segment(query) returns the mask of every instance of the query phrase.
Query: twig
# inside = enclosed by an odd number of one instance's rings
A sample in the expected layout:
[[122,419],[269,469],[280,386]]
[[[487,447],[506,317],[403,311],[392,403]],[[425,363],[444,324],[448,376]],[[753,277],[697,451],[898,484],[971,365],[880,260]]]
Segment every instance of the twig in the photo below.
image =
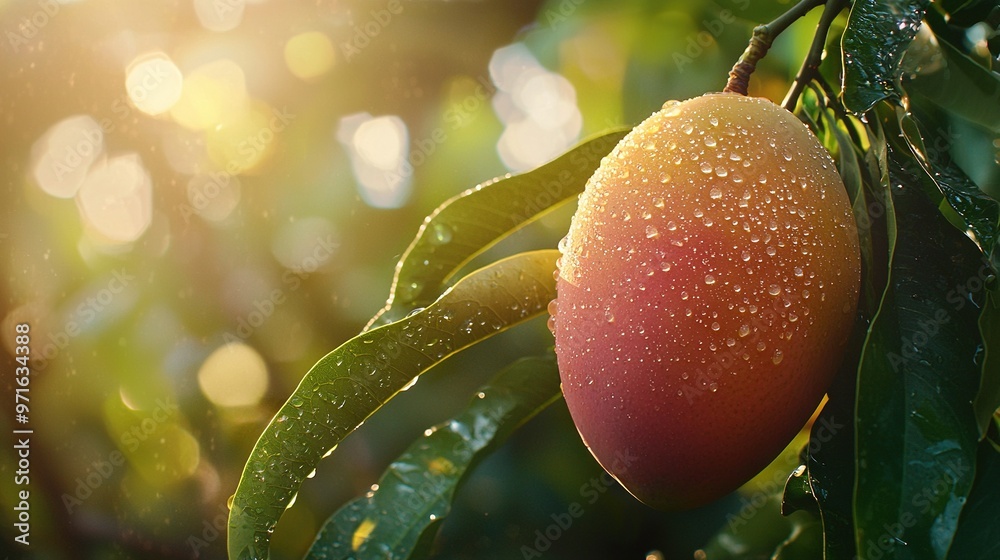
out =
[[824,0],[801,0],[799,3],[770,23],[755,27],[748,47],[744,52],[729,74],[729,79],[723,91],[746,95],[750,75],[754,72],[757,62],[765,56],[775,38],[792,24],[814,8],[824,4]]
[[807,56],[796,76],[791,87],[782,104],[789,111],[793,111],[803,90],[818,72],[818,67],[821,62],[829,30],[834,20],[848,4],[850,0],[826,0],[824,10],[817,25],[817,29]]

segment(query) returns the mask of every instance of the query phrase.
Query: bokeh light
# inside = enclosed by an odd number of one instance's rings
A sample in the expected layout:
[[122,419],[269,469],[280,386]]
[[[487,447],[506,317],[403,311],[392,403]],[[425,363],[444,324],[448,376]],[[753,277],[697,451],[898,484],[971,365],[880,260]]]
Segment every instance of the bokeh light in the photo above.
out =
[[285,62],[290,72],[298,78],[308,81],[314,79],[327,73],[334,64],[336,54],[333,44],[327,35],[317,31],[299,33],[291,38],[285,43],[284,54]]
[[374,208],[399,208],[409,199],[412,175],[406,159],[409,143],[408,130],[405,123],[397,116],[386,116],[374,117],[367,113],[349,115],[341,120],[337,135],[349,153],[359,193],[365,202]]
[[237,342],[230,342],[216,349],[202,364],[197,375],[199,387],[207,399],[219,407],[245,407],[257,405],[266,393],[269,383],[268,372],[265,362],[258,352],[248,345]]
[[102,239],[115,243],[127,243],[137,240],[151,223],[153,211],[151,179],[138,154],[130,153],[111,158],[93,165],[76,197],[81,216],[89,231],[96,232]]
[[167,112],[180,99],[183,86],[183,77],[180,70],[167,55],[161,52],[141,56],[133,61],[126,70],[125,86],[130,101],[136,108],[145,113],[154,116]]
[[200,66],[189,72],[183,81],[181,97],[170,111],[171,117],[181,125],[194,130],[205,130],[236,120],[246,112],[250,103],[247,91],[245,74],[241,66],[229,59],[221,59]]
[[498,90],[493,99],[494,110],[506,127],[497,144],[497,150],[505,166],[511,171],[523,172],[549,161],[570,147],[578,140],[583,124],[582,116],[578,107],[575,88],[563,75],[546,70],[524,44],[518,43],[495,50],[489,66],[490,76]]
[[73,198],[82,185],[93,162],[104,152],[104,135],[101,126],[90,115],[76,115],[60,121],[51,127],[32,147],[33,176],[38,186],[48,194],[61,198]]

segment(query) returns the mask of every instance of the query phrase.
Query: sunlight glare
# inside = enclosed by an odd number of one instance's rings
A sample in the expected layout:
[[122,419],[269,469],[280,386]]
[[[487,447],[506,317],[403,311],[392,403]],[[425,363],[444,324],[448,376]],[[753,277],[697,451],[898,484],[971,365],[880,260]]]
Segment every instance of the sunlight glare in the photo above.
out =
[[125,85],[129,99],[136,108],[145,113],[154,116],[162,114],[170,110],[177,102],[181,96],[183,84],[183,77],[180,70],[167,55],[161,52],[157,52],[138,57],[127,67]]
[[388,116],[373,117],[369,114],[364,113],[342,117],[337,136],[348,150],[361,197],[370,206],[378,208],[397,208],[402,206],[410,196],[412,172],[406,168],[409,142],[407,125],[397,116]]
[[102,154],[104,147],[104,133],[98,122],[88,115],[74,115],[54,124],[32,147],[32,170],[35,181],[42,190],[51,195],[60,198],[73,198],[80,188],[92,164]]
[[152,220],[152,181],[138,154],[128,153],[99,162],[91,168],[76,197],[81,218],[90,231],[96,232],[102,239],[116,243],[128,243],[136,240],[146,231]]
[[335,57],[334,47],[330,39],[323,33],[315,31],[301,33],[292,37],[286,42],[284,50],[284,60],[290,72],[301,80],[309,81],[321,76],[330,70],[334,63]]
[[217,348],[202,364],[197,374],[199,386],[206,398],[219,407],[244,407],[257,405],[266,393],[269,382],[266,364],[258,352],[248,345],[238,342],[232,342]]

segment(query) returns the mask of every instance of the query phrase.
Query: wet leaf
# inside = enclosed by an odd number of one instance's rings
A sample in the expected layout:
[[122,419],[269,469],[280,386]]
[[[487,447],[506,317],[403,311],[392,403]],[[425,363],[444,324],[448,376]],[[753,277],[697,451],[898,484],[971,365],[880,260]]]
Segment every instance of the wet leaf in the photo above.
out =
[[961,218],[970,236],[980,248],[985,257],[990,257],[994,252],[997,239],[1000,234],[1000,204],[980,189],[951,159],[946,150],[927,147],[949,141],[938,137],[900,109],[897,113],[897,117],[907,143],[915,158],[932,184],[950,206]]
[[899,68],[903,55],[919,29],[923,15],[929,4],[930,0],[856,0],[851,10],[849,20],[842,41],[844,74],[843,99],[845,106],[858,114],[867,111],[880,100],[901,97],[895,86],[901,74]]
[[445,285],[460,268],[470,260],[516,230],[582,193],[586,182],[605,157],[629,130],[614,130],[586,141],[553,161],[524,174],[495,179],[472,188],[446,201],[428,216],[397,265],[389,299],[385,307],[370,323],[368,328],[400,319],[412,310],[430,304],[445,289]]
[[229,555],[231,559],[266,558],[271,531],[307,476],[314,469],[321,458],[416,377],[453,353],[544,312],[556,293],[553,276],[558,250],[546,250],[519,254],[470,273],[429,307],[397,322],[360,334],[318,361],[268,425],[252,451],[235,494],[229,518]]
[[978,312],[972,305],[959,306],[948,296],[955,284],[965,280],[979,268],[978,252],[969,239],[953,229],[926,196],[919,183],[926,179],[911,157],[890,147],[889,160],[895,235],[891,239],[891,276],[877,315],[869,331],[859,369],[856,416],[857,446],[857,484],[855,492],[856,536],[860,554],[870,556],[879,549],[894,558],[943,560],[948,553],[961,510],[972,484],[978,433],[970,404],[979,385],[979,367],[974,363],[980,336],[975,326]]
[[942,56],[938,57],[941,66],[934,72],[921,73],[904,82],[904,89],[913,95],[925,98],[949,113],[967,120],[995,133],[1000,133],[1000,75],[982,66],[959,50],[948,41],[939,37],[937,41]]
[[[449,513],[454,496],[468,472],[506,440],[513,431],[557,399],[560,394],[559,376],[554,356],[521,359],[499,373],[488,385],[484,387],[461,414],[429,431],[409,447],[388,469],[378,482],[377,490],[350,502],[328,519],[308,555],[309,559],[344,560],[357,559],[401,560],[425,553],[443,520]],[[359,538],[358,530],[364,530],[363,538]]]

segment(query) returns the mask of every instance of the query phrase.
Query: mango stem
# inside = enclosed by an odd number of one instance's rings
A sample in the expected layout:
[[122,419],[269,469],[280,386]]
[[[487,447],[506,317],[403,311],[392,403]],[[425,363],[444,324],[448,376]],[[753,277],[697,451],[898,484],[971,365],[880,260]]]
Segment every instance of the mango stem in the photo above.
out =
[[817,26],[810,49],[787,94],[782,104],[788,111],[794,111],[798,99],[808,83],[818,74],[818,67],[822,60],[830,27],[837,16],[848,4],[848,0],[826,0],[824,9]]
[[775,38],[792,24],[814,8],[824,4],[826,0],[801,0],[799,3],[770,23],[755,27],[748,46],[729,74],[729,79],[723,91],[747,95],[749,78],[756,68],[757,62],[765,56]]

